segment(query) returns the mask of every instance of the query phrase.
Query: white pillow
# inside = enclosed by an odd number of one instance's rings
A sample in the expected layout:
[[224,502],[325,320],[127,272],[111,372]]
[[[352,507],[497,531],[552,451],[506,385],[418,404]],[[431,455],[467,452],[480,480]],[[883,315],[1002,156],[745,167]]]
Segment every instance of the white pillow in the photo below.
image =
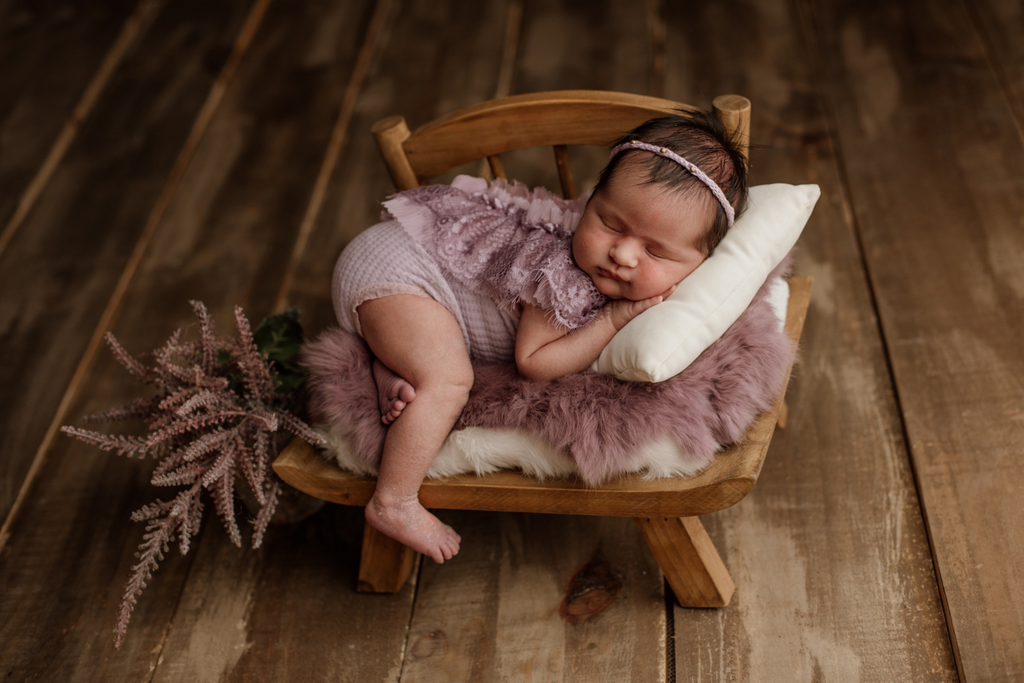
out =
[[637,316],[615,335],[591,367],[595,371],[629,381],[661,382],[681,372],[732,325],[749,305],[769,274],[794,246],[821,193],[817,185],[770,184],[750,188],[747,209],[736,221],[712,255],[682,282],[667,300]]

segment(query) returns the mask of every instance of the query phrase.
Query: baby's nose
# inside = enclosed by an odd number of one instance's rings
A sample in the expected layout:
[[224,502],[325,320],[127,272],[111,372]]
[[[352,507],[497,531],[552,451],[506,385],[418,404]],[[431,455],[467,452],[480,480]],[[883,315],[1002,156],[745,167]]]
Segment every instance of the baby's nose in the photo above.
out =
[[637,253],[635,248],[627,242],[619,242],[614,245],[610,251],[611,258],[619,265],[630,268],[635,267],[638,261]]

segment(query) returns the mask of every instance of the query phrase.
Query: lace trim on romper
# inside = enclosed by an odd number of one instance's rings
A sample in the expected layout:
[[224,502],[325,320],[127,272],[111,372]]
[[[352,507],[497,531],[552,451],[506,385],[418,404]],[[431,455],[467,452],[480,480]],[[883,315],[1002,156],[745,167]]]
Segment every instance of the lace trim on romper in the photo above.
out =
[[511,308],[521,301],[535,305],[548,312],[552,320],[569,329],[576,329],[592,321],[608,300],[572,259],[572,235],[583,213],[586,198],[571,201],[560,199],[541,187],[532,191],[521,184],[496,180],[489,185],[481,178],[457,176],[451,185],[431,185],[398,193],[384,202],[385,219],[395,218],[414,240],[432,256],[445,274],[469,289],[486,294],[502,308]]

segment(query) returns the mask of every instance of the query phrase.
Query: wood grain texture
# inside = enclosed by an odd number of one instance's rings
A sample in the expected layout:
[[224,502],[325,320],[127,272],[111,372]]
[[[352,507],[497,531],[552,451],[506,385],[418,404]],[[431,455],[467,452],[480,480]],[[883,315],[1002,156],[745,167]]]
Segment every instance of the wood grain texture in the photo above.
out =
[[832,120],[843,151],[854,207],[897,387],[962,681],[1007,681],[1024,679],[1024,590],[1024,507],[1021,503],[1024,473],[1019,465],[1024,429],[1024,356],[1021,352],[1021,322],[1024,318],[1024,150],[1019,127],[985,49],[964,6],[957,3],[936,8],[912,0],[885,8],[846,3],[801,6],[817,40]]
[[418,187],[419,183],[414,170],[410,165],[402,146],[411,134],[404,118],[396,115],[386,117],[376,122],[371,128],[382,158],[387,166],[392,181],[397,191],[406,190]]
[[575,199],[577,194],[568,155],[568,147],[560,144],[553,147],[562,193],[562,197],[566,199]]
[[396,593],[403,587],[408,579],[418,558],[418,554],[410,548],[378,531],[368,524],[364,524],[363,539],[360,557],[357,588],[358,592],[381,593]]
[[[216,4],[181,2],[166,6],[135,45],[134,56],[117,75],[65,161],[66,181],[50,184],[48,191],[64,190],[40,201],[42,219],[25,225],[3,258],[18,254],[19,243],[58,250],[58,256],[16,264],[29,284],[35,274],[52,279],[63,275],[75,290],[82,312],[53,307],[86,329],[64,328],[69,334],[62,349],[34,340],[20,370],[39,386],[62,391],[69,374],[42,371],[28,362],[72,352],[89,338],[88,315],[102,309],[135,238],[160,188],[216,76],[219,64],[248,13],[247,3]],[[127,520],[129,513],[154,497],[145,484],[147,466],[117,460],[63,437],[51,447],[38,480],[4,548],[0,576],[14,588],[0,595],[0,652],[8,677],[50,680],[137,680],[150,677],[190,558],[167,557],[161,567],[161,581],[155,581],[136,610],[128,641],[118,657],[112,656],[112,630],[122,587],[142,532]],[[139,391],[127,382],[121,369],[105,357],[106,364],[89,379],[89,395],[79,395],[71,410],[79,416],[124,400]],[[35,310],[46,305],[43,288],[17,304]],[[164,331],[146,330],[151,339]],[[107,273],[97,262],[115,270]],[[223,56],[211,62],[210,53]],[[37,381],[48,376],[52,384]]]
[[308,245],[309,238],[320,215],[330,179],[336,168],[350,132],[352,118],[357,102],[382,36],[387,29],[397,8],[393,0],[384,0],[375,4],[373,15],[365,30],[360,50],[347,83],[337,117],[315,182],[299,228],[298,234],[293,244],[290,258],[282,265],[283,273],[273,311],[278,312],[285,310],[288,293],[291,289],[294,277]]
[[[203,296],[228,329],[227,306],[242,301],[254,319],[271,309],[279,288],[300,304],[313,332],[334,317],[328,300],[330,271],[341,244],[374,220],[390,184],[367,131],[378,117],[403,112],[413,125],[494,94],[563,87],[647,90],[654,61],[654,94],[704,104],[721,92],[742,92],[754,102],[754,182],[819,182],[825,191],[798,253],[797,271],[817,277],[803,353],[790,394],[790,425],[776,436],[755,490],[736,506],[708,516],[704,524],[736,581],[738,592],[724,611],[674,609],[670,658],[677,680],[957,680],[952,635],[964,681],[1020,679],[1020,506],[1012,507],[1019,448],[1021,279],[1021,118],[1015,78],[1019,8],[1001,0],[971,6],[767,0],[684,6],[652,0],[649,15],[616,3],[408,3],[387,23],[342,142],[338,91],[352,88],[340,53],[319,52],[346,39],[352,51],[366,47],[368,11],[341,27],[327,19],[358,10],[355,5],[280,3],[279,26],[259,37],[260,58],[226,100],[231,113],[216,120],[174,198],[165,179],[246,12],[242,4],[163,3],[115,74],[0,263],[0,337],[21,363],[0,378],[9,397],[0,431],[8,494],[54,408],[117,280],[158,195],[172,200],[130,290],[117,330],[133,350],[146,349],[188,318],[187,297]],[[664,680],[666,626],[658,607],[662,582],[629,520],[467,512],[442,513],[469,541],[455,562],[424,566],[423,580],[393,597],[354,595],[362,516],[358,508],[330,508],[298,526],[272,530],[260,553],[230,547],[213,517],[191,556],[169,555],[139,603],[124,651],[113,653],[111,631],[119,593],[141,533],[127,513],[153,498],[145,464],[117,460],[60,438],[48,453],[10,544],[0,547],[0,657],[11,680],[384,679],[407,680],[494,679]],[[70,405],[74,416],[108,406],[137,393],[105,355],[85,378],[90,392]],[[509,175],[553,186],[559,176],[548,149],[508,159]],[[17,149],[49,149],[44,116],[33,129],[23,113],[3,119],[0,144],[31,128],[47,140],[17,138]],[[948,633],[909,458],[913,453],[953,631]],[[27,29],[83,41],[96,24],[64,26],[58,9]],[[571,153],[579,189],[586,189],[606,152]],[[293,50],[288,26],[322,21],[320,36]],[[331,173],[330,146],[342,148],[321,209],[313,199],[319,178]],[[284,253],[304,254],[294,287],[280,271]],[[20,25],[6,21],[14,0],[0,0],[0,36]],[[37,59],[58,59],[61,46],[42,38]],[[315,228],[303,250],[298,224],[311,216]],[[415,590],[421,591],[412,632],[407,623]],[[525,11],[520,32],[507,22]],[[580,589],[581,576],[601,590]]]
[[416,129],[411,137],[402,144],[417,178],[424,182],[456,166],[513,150],[556,145],[606,145],[643,122],[672,111],[677,103],[661,99],[623,93],[613,93],[591,90],[564,90],[513,96],[480,104],[438,119]]
[[[505,97],[464,108],[419,127],[411,134],[402,116],[389,116],[375,123],[372,130],[396,188],[404,190],[431,182],[432,178],[460,165],[486,158],[495,177],[505,178],[499,157],[504,152],[552,145],[563,198],[576,198],[576,192],[566,145],[591,145],[606,146],[646,121],[687,108],[685,104],[633,94],[592,90],[559,90]],[[716,113],[746,158],[749,141],[750,102],[740,95],[722,95],[715,99]]]
[[67,0],[32,1],[28,0],[8,0],[0,4],[0,78],[0,129],[3,133],[0,149],[0,253],[6,241],[6,228],[24,194],[68,126],[78,127],[91,107],[82,107],[82,99],[139,3],[135,0],[121,0],[99,3],[78,3]]
[[728,605],[736,586],[698,517],[671,518],[651,517],[642,518],[638,517],[634,521],[662,571],[678,602],[682,607],[720,608]]
[[[289,300],[299,302],[313,332],[334,319],[330,298],[330,278],[337,255],[350,238],[376,221],[380,212],[379,201],[392,191],[369,130],[375,120],[404,110],[423,119],[488,97],[494,88],[503,45],[494,37],[504,35],[507,10],[499,2],[489,6],[462,1],[445,3],[420,2],[407,5],[384,36],[351,125],[353,132],[335,175],[331,180],[320,219],[310,237],[309,246],[297,270]],[[424,31],[436,37],[436,42],[423,39]],[[440,78],[439,74],[448,74],[454,78]],[[377,596],[362,596],[369,601]],[[443,44],[451,49],[438,49]]]
[[[663,582],[631,521],[622,519],[452,512],[443,516],[464,538],[460,556],[440,567],[424,562],[405,671],[408,680],[542,680],[653,681],[665,679]],[[599,88],[629,92],[648,82],[650,54],[646,17],[627,4],[602,1],[524,3],[522,30],[513,79],[513,94],[571,88]],[[555,612],[573,591],[566,586],[573,574],[586,576],[597,551],[611,567],[623,573],[621,592],[606,612],[569,626]],[[508,176],[530,184],[556,188],[559,176],[549,147],[501,155]],[[588,188],[607,155],[607,148],[585,148],[570,158],[579,189]],[[446,633],[450,655],[435,663],[430,656],[414,661],[420,637],[440,631]],[[495,586],[479,604],[471,604],[472,595],[484,591],[481,580]],[[456,571],[462,559],[478,558],[466,573]],[[427,653],[434,651],[433,638],[423,639]],[[495,547],[495,524],[503,546]],[[597,595],[613,593],[607,587]],[[457,601],[458,609],[444,604]]]
[[[330,506],[302,523],[271,527],[262,549],[237,548],[226,542],[201,542],[160,662],[152,679],[155,683],[177,683],[181,681],[340,681],[346,683],[397,680],[406,641],[415,580],[395,595],[355,594],[359,556],[362,510]],[[203,534],[223,538],[222,529],[210,528]]]
[[[445,2],[407,2],[383,34],[362,95],[354,111],[349,138],[329,184],[323,207],[286,298],[300,305],[311,334],[333,322],[334,314],[330,299],[330,279],[336,258],[349,239],[378,220],[381,200],[393,190],[369,130],[374,122],[385,116],[406,112],[413,126],[445,112],[488,98],[496,86],[508,13],[504,3],[476,3],[460,0]],[[363,594],[358,597],[369,604],[386,597]],[[398,680],[397,668],[384,680]],[[396,628],[395,633],[404,638],[407,631]]]
[[[640,5],[606,0],[584,3],[577,0],[551,0],[546,2],[525,5],[520,41],[513,78],[512,95],[564,89],[589,89],[631,93],[644,97],[654,96],[651,86],[651,66],[654,59],[654,50],[648,18]],[[503,155],[508,175],[530,186],[540,185],[552,189],[559,187],[559,176],[549,148],[534,148]],[[571,148],[569,156],[576,188],[580,193],[591,190],[596,183],[597,175],[607,160],[607,143],[613,140],[605,140],[601,146]]]
[[455,514],[441,512],[441,519],[455,526],[463,538],[461,553],[441,566],[425,560],[420,575],[417,600],[401,682],[405,683],[425,681],[665,681],[665,611],[662,577],[648,549],[630,520],[494,513]]
[[[735,503],[748,493],[756,480],[756,458],[742,458],[739,453],[726,451],[719,455],[708,469],[692,478],[646,480],[639,476],[626,476],[609,481],[600,488],[590,488],[577,479],[549,479],[540,481],[513,471],[501,471],[483,475],[425,480],[420,490],[420,500],[428,508],[460,510],[499,510],[503,511],[626,517],[655,515],[688,516],[716,511]],[[274,470],[289,484],[314,496],[345,505],[365,505],[372,495],[375,484],[374,478],[351,474],[324,460],[321,455],[303,442],[294,441],[274,463]],[[754,430],[770,433],[772,426],[771,416],[766,413]],[[723,479],[715,478],[733,468],[740,473]]]
[[[19,361],[0,370],[0,453],[0,515],[6,518],[100,317],[167,178],[245,13],[245,8],[229,4],[206,11],[189,2],[166,6],[133,43],[131,58],[124,61],[107,86],[93,116],[87,119],[36,205],[0,257],[0,331],[6,352]],[[154,59],[139,59],[142,54],[152,54]]]
[[807,47],[795,6],[785,1],[715,3],[693,11],[666,2],[666,97],[696,101],[694,94],[743,93],[753,101],[751,182],[815,182],[822,186],[821,198],[798,245],[795,272],[816,278],[800,357],[788,395],[788,427],[776,433],[755,490],[735,507],[701,518],[737,584],[730,607],[716,611],[674,610],[676,681],[898,680],[903,681],[955,681],[956,674],[898,411],[850,213],[850,206],[812,69],[818,59]]
[[[386,108],[368,107],[357,114],[353,126],[357,126],[364,112],[375,113],[364,125],[386,115],[413,112],[421,118],[417,122],[407,115],[412,126],[451,110],[488,98],[496,71],[483,68],[498,64],[501,54],[490,50],[502,42],[493,38],[505,34],[503,23],[509,13],[496,4],[490,7],[464,6],[459,7],[428,14],[425,7],[415,7],[421,27],[437,20],[439,42],[447,44],[445,37],[450,30],[460,46],[477,51],[469,71],[459,64],[460,73],[479,87],[456,90],[452,80],[438,77],[438,73],[449,73],[450,63],[428,52],[423,56],[408,54],[411,45],[420,46],[422,41],[404,41],[405,58],[398,58],[398,48],[385,50],[377,77],[368,81],[367,102],[393,102]],[[333,318],[326,300],[333,262],[344,243],[360,230],[373,222],[380,211],[376,201],[390,191],[382,165],[375,160],[376,151],[367,145],[370,140],[353,138],[348,154],[350,163],[339,166],[339,173],[325,204],[323,230],[317,229],[310,238],[310,265],[297,273],[295,298],[323,322]],[[473,30],[465,31],[450,23],[449,18],[475,22]],[[613,637],[615,624],[605,620],[599,630],[608,637]],[[467,634],[453,645],[463,650],[471,645],[471,634]],[[431,618],[439,616],[436,609],[417,607],[417,613]],[[516,623],[518,637],[528,637],[529,623]],[[648,609],[663,613],[659,598],[647,603]],[[644,640],[646,647],[663,647],[656,637]],[[624,662],[611,669],[612,675],[626,667]],[[635,543],[640,538],[625,521]],[[480,26],[496,27],[494,35]],[[554,166],[547,154],[546,162],[553,172]],[[494,54],[493,62],[479,56]],[[396,33],[404,28],[400,22],[396,27]],[[496,609],[492,601],[485,609]],[[594,656],[588,661],[604,661]],[[577,667],[586,666],[586,658]],[[397,46],[398,37],[391,37]],[[393,92],[402,92],[399,99]]]
[[508,178],[501,160],[500,155],[489,155],[487,158],[487,164],[491,174],[491,178],[505,180],[509,179]]
[[[240,303],[254,321],[271,310],[285,274],[282,255],[292,252],[337,121],[374,12],[374,4],[325,2],[274,3],[270,10],[165,215],[126,301],[119,328],[128,330],[166,327],[185,311],[171,302],[203,299],[227,327],[231,304]],[[382,609],[382,603],[356,593],[357,541],[345,548],[301,548],[285,554],[234,550],[220,529],[213,528],[199,542],[198,554],[210,558],[211,571],[188,576],[156,669],[155,680],[282,680],[305,679],[303,672],[351,681],[382,680],[395,675],[401,662],[413,590],[408,589]],[[294,595],[296,611],[330,595],[330,603],[311,612],[328,621],[332,613],[347,615],[322,629],[296,629],[307,616],[300,611],[282,618],[281,611],[294,608],[284,594]],[[308,575],[294,557],[331,557],[344,550],[348,557],[349,575],[316,562]],[[301,538],[285,540],[286,547],[296,548]],[[201,633],[201,657],[195,655]],[[338,648],[339,639],[352,647]],[[358,539],[360,524],[351,535]]]
[[745,161],[749,165],[750,122],[751,114],[751,104],[748,98],[741,95],[731,94],[724,94],[715,97],[712,103],[712,110],[725,127],[726,131],[738,147]]
[[[377,121],[388,116],[404,115],[410,127],[416,127],[441,115],[488,98],[496,86],[508,9],[505,2],[478,4],[463,0],[438,4],[421,0],[402,7],[401,16],[384,35],[351,122],[351,134],[329,184],[323,206],[286,298],[290,303],[301,306],[307,330],[313,335],[335,321],[330,297],[332,272],[339,253],[354,236],[380,219],[380,202],[395,191],[370,130]],[[424,35],[432,35],[432,40],[421,40]]]
[[979,2],[965,2],[964,6],[973,20],[985,49],[995,77],[999,81],[1015,119],[1018,129],[1024,138],[1024,40],[1024,6],[1013,0],[983,0]]

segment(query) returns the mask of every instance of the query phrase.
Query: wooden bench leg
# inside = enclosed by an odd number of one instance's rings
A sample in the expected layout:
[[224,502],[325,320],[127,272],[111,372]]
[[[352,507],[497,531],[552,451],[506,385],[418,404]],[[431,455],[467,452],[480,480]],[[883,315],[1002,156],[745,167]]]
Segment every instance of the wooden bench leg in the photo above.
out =
[[417,553],[410,548],[381,533],[369,525],[364,523],[364,533],[362,546],[357,588],[358,592],[389,593],[398,592],[406,582],[412,570]]
[[674,518],[633,518],[682,607],[722,607],[729,603],[735,588],[733,581],[698,517]]

